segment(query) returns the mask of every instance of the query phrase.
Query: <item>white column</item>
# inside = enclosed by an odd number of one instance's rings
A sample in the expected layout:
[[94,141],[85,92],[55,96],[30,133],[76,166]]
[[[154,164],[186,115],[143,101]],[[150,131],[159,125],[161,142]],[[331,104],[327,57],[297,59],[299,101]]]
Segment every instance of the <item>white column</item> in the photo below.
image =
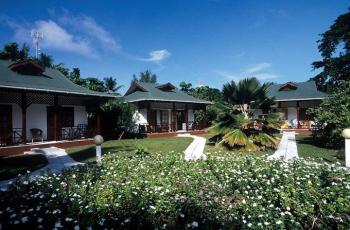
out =
[[345,139],[345,163],[346,167],[350,167],[350,129],[344,129],[342,133],[342,135]]

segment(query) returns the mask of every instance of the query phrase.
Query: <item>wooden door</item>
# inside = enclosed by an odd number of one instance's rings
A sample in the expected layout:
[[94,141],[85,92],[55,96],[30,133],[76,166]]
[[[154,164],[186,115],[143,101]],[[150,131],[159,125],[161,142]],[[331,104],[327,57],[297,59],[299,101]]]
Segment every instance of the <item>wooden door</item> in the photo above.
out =
[[[57,135],[58,139],[61,139],[61,132],[63,127],[73,127],[74,125],[74,108],[72,107],[59,107],[57,110]],[[50,106],[48,107],[47,108],[47,139],[49,140],[53,140],[54,138],[54,107]]]
[[0,105],[0,145],[4,145],[11,144],[12,142],[12,106],[10,105]]
[[154,132],[156,131],[157,119],[156,121],[157,115],[156,110],[150,110],[149,113],[149,117],[147,118],[151,131]]

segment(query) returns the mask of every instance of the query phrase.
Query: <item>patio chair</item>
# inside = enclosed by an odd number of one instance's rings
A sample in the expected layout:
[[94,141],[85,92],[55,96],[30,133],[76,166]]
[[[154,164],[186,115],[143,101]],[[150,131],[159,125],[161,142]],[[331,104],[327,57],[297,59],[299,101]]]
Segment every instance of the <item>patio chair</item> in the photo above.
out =
[[42,143],[43,141],[43,131],[41,129],[35,128],[34,128],[30,129],[30,130],[32,137],[32,142],[33,144],[34,140],[41,140]]

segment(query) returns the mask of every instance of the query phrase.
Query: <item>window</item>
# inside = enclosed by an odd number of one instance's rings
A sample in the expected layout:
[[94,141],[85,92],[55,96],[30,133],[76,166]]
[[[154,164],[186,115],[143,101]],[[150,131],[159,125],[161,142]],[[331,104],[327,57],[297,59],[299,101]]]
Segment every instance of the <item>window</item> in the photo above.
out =
[[169,122],[169,112],[165,110],[161,110],[160,113],[161,111],[161,124],[168,124]]

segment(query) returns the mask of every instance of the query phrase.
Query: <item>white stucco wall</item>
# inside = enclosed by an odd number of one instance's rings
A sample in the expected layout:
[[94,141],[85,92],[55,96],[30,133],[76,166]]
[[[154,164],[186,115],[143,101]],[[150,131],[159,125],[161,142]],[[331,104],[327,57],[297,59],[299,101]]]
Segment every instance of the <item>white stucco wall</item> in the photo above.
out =
[[11,104],[12,106],[12,127],[15,128],[22,128],[22,111],[19,105],[15,104]]
[[30,129],[35,128],[41,129],[43,132],[43,138],[47,140],[47,106],[49,105],[41,104],[31,104],[27,109],[27,117],[26,121],[27,127],[27,139],[31,141],[32,135],[31,137]]
[[288,114],[288,120],[292,125],[293,123],[294,120],[297,121],[297,109],[292,107],[293,108],[289,107],[287,110]]
[[194,113],[193,109],[188,109],[188,121],[189,123],[194,122]]
[[88,122],[88,118],[87,115],[86,108],[85,106],[74,106],[74,126],[78,126],[80,124],[86,124],[87,126]]

